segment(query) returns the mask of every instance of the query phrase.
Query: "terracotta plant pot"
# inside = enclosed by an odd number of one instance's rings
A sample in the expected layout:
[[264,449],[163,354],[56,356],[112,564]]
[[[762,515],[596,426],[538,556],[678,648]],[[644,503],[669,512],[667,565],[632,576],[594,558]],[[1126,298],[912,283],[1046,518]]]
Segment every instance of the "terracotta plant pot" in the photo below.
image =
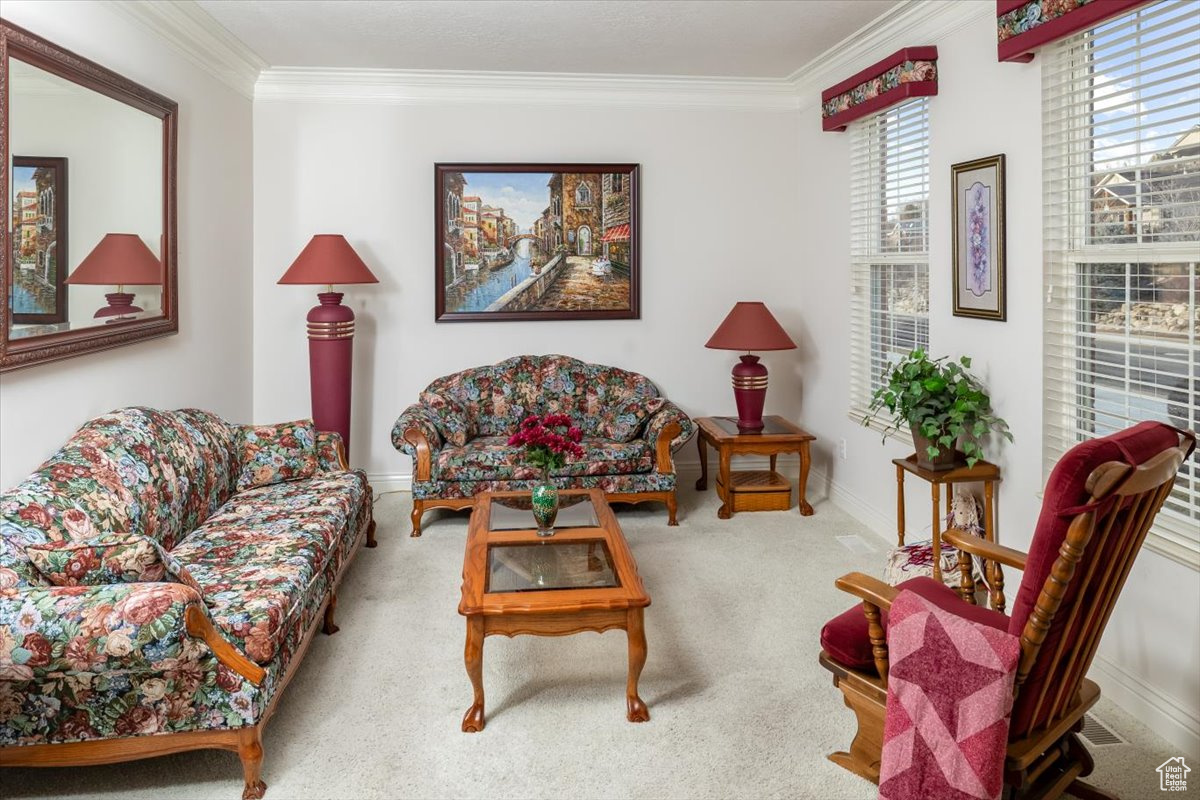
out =
[[927,453],[927,447],[933,445],[933,441],[922,434],[914,425],[911,429],[912,436],[916,450],[917,463],[921,468],[937,471],[944,471],[952,469],[957,465],[959,460],[956,448],[938,445],[939,455],[931,460]]

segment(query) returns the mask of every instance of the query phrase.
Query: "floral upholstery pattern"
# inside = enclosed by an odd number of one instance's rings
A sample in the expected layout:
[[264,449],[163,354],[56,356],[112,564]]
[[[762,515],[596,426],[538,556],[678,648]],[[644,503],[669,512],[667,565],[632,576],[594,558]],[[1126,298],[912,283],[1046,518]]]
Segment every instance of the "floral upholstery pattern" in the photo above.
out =
[[258,664],[270,663],[314,582],[332,560],[356,509],[362,504],[368,483],[360,471],[324,474],[310,479],[273,484],[239,493],[172,551],[172,556],[180,562],[201,589],[214,621],[228,639]]
[[[24,482],[0,495],[0,747],[243,727],[260,722],[282,678],[371,522],[371,496],[363,474],[341,469],[337,434],[317,436],[322,471],[310,478],[233,493],[240,467],[236,427],[207,412],[126,408],[85,423],[57,453]],[[167,575],[181,581],[51,586],[30,561],[30,546],[85,547],[95,539],[123,533],[145,537],[161,549]],[[266,677],[256,686],[219,662],[205,642],[186,633],[186,616],[190,608],[201,609],[228,640],[264,666]],[[242,545],[252,539],[259,543],[257,563]],[[225,554],[204,553],[206,545]]]
[[[655,449],[659,433],[672,422],[680,424],[680,432],[670,443],[675,450],[694,435],[695,425],[681,409],[661,396],[652,381],[631,371],[584,362],[561,355],[534,356],[524,355],[492,365],[470,369],[434,380],[421,395],[421,402],[406,409],[393,426],[392,441],[397,450],[416,458],[417,448],[403,437],[412,428],[422,432],[431,450],[431,475],[414,477],[414,499],[425,500],[468,498],[484,490],[517,490],[531,488],[538,472],[524,465],[520,449],[506,444],[526,415],[563,414],[584,432],[585,457],[552,473],[560,488],[595,487],[619,493],[672,492],[676,485],[674,472],[660,473],[655,468]],[[446,407],[461,409],[467,417],[465,426],[456,421],[446,422]]]
[[452,397],[434,392],[426,391],[421,394],[420,402],[436,420],[436,426],[448,443],[460,447],[476,435],[475,427],[465,408]]
[[237,483],[237,490],[242,490],[287,481],[312,477],[317,468],[316,435],[315,426],[311,420],[298,420],[271,426],[241,426],[239,432],[242,468]]
[[318,431],[315,444],[317,459],[317,468],[319,472],[328,472],[346,469],[344,444],[340,433],[329,431]]
[[183,534],[194,529],[232,494],[236,463],[232,428],[217,416],[193,409],[168,412],[145,408],[127,408],[90,420],[65,445],[33,474],[0,497],[0,594],[18,586],[46,585],[24,553],[29,545],[61,541],[84,540],[116,532],[149,536],[169,551]]
[[[486,479],[505,479],[532,480],[540,476],[540,469],[529,465],[525,462],[522,448],[508,445],[506,437],[479,437],[466,447],[446,447],[440,451],[434,465],[433,477],[445,481],[466,481]],[[583,459],[566,463],[550,474],[555,477],[587,475],[608,475],[647,472],[652,468],[653,449],[646,441],[620,442],[596,438],[584,438],[580,444],[584,451]]]
[[1031,0],[1027,3],[997,17],[997,37],[999,42],[1027,32],[1097,0]]
[[73,542],[57,542],[29,546],[26,552],[38,572],[54,586],[102,585],[116,583],[153,582],[162,580],[166,573],[166,565],[159,545],[145,536],[120,536]]

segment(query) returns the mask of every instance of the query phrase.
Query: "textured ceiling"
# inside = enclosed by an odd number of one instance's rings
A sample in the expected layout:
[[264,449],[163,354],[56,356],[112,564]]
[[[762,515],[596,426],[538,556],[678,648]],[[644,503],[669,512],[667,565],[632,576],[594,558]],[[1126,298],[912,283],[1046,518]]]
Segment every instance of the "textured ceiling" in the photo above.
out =
[[700,0],[424,0],[281,0],[263,1],[198,0],[201,7],[272,66],[691,75],[776,78],[785,77],[896,4],[897,0],[755,0],[711,2]]

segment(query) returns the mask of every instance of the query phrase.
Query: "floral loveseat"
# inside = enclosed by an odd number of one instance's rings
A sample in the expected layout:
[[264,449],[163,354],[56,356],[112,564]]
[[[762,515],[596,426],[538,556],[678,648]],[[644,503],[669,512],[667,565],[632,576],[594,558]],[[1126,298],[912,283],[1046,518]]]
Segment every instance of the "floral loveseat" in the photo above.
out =
[[506,443],[521,421],[531,414],[565,413],[583,432],[584,458],[565,465],[551,474],[560,488],[576,487],[601,488],[612,502],[658,501],[667,504],[670,525],[676,525],[676,475],[671,454],[694,434],[694,423],[678,407],[661,397],[654,383],[639,374],[558,355],[513,357],[498,364],[473,368],[437,379],[420,394],[420,402],[411,406],[398,418],[391,433],[394,447],[414,458],[412,536],[420,536],[421,516],[429,508],[470,508],[477,493],[492,490],[521,490],[531,488],[539,472],[523,463],[521,450]]
[[91,420],[27,480],[0,495],[0,766],[33,766],[105,763],[200,748],[236,749],[244,765],[245,799],[263,796],[261,729],[319,625],[332,634],[337,585],[361,543],[374,546],[371,493],[363,473],[347,470],[339,435],[316,432],[309,422],[259,428],[231,425],[205,411],[126,408]]

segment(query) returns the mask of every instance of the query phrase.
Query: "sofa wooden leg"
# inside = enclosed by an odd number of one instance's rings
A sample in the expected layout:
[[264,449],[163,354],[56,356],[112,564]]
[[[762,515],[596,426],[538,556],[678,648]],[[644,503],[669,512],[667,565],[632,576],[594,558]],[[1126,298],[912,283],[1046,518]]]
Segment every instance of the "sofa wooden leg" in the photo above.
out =
[[411,513],[412,531],[410,535],[413,537],[421,537],[421,520],[424,509],[422,501],[413,500],[413,509]]
[[669,516],[668,525],[671,526],[677,526],[678,522],[676,517],[677,513],[677,496],[675,491],[671,491],[668,495],[666,500],[666,504]]
[[372,519],[368,525],[367,530],[365,546],[369,548],[375,548],[377,545],[377,541],[375,537],[376,529],[376,522]]
[[324,613],[322,632],[327,635],[332,635],[336,633],[340,630],[339,626],[335,624],[335,618],[337,603],[337,594],[332,594],[327,603]]
[[255,726],[242,729],[239,734],[238,754],[243,766],[244,780],[243,800],[260,800],[264,795],[267,785],[261,779],[261,768],[263,757],[263,750],[261,742],[261,727]]

